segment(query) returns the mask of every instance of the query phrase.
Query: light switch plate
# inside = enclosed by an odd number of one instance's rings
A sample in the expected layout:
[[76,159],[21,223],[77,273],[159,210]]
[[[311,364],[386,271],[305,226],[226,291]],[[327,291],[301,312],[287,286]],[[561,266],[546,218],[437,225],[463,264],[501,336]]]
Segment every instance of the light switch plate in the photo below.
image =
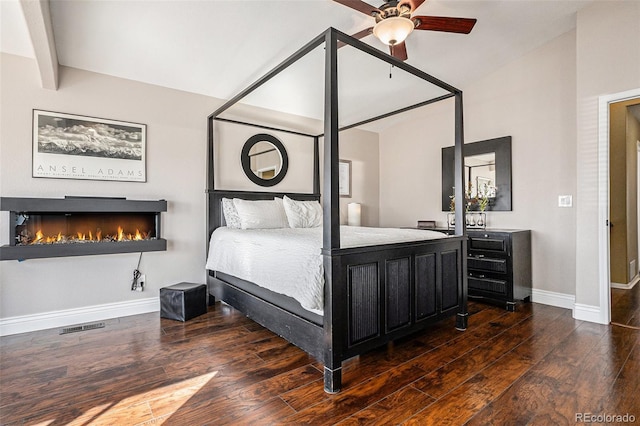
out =
[[561,195],[559,196],[558,197],[558,206],[561,207],[572,207],[572,196],[570,195]]

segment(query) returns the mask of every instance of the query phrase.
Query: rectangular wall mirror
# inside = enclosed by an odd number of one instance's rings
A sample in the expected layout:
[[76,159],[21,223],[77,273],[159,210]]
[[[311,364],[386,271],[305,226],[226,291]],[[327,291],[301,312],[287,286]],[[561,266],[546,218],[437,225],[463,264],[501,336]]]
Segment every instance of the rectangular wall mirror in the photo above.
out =
[[[511,211],[511,135],[467,144],[463,145],[465,158],[464,164],[466,189],[472,199],[484,193],[488,195],[490,201],[487,210],[494,211]],[[454,146],[442,148],[442,211],[449,211],[451,199],[454,189]],[[472,206],[472,209],[477,209],[477,206]]]

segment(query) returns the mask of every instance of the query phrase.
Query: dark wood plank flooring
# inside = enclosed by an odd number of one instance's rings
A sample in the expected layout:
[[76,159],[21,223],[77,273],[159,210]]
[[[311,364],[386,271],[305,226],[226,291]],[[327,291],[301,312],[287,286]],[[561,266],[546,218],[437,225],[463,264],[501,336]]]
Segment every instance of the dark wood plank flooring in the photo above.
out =
[[631,289],[626,290],[611,288],[611,322],[640,328],[640,282]]
[[228,307],[217,303],[207,314],[184,323],[161,319],[157,313],[108,320],[105,328],[63,335],[57,329],[0,338],[0,423],[4,425],[149,425],[298,424],[327,425],[383,425],[394,424],[421,425],[478,425],[575,424],[577,413],[634,415],[640,423],[640,331],[628,328],[599,325],[573,320],[570,311],[532,303],[520,305],[514,314],[490,305],[471,303],[468,331],[455,331],[453,319],[444,321],[434,328],[344,363],[344,388],[340,394],[330,395],[323,391],[321,365],[302,351]]

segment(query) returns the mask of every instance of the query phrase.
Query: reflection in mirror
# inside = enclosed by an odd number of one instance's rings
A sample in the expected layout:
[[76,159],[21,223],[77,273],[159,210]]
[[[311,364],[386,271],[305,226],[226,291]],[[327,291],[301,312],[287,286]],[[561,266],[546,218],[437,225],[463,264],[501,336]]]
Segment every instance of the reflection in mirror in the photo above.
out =
[[495,152],[469,156],[465,156],[465,182],[467,182],[467,191],[471,198],[482,196],[486,196],[493,199],[496,195],[495,186]]
[[[464,145],[465,165],[464,169],[465,173],[464,177],[468,199],[480,198],[486,195],[489,199],[487,210],[500,211],[511,211],[511,136],[498,138],[471,143]],[[442,211],[449,211],[451,204],[451,196],[454,190],[454,147],[444,147],[442,151]],[[472,204],[471,210],[478,208],[478,203]]]
[[247,140],[242,150],[241,157],[242,166],[246,176],[253,182],[261,186],[273,186],[282,181],[287,172],[288,166],[288,157],[284,145],[275,136],[267,134],[256,134]]
[[268,180],[274,178],[280,171],[282,167],[282,157],[280,153],[272,143],[264,141],[259,141],[249,150],[250,164],[251,170],[257,177]]

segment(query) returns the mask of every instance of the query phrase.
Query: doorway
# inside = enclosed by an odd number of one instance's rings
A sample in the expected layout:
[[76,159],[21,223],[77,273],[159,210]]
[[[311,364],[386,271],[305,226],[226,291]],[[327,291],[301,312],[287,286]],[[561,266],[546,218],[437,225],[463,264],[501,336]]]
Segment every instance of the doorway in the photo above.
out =
[[[611,230],[610,225],[616,226],[616,221],[612,222],[611,202],[620,194],[611,194],[611,177],[617,178],[611,174],[610,165],[612,143],[610,139],[612,120],[610,113],[610,106],[624,102],[629,105],[636,103],[640,105],[640,88],[635,90],[599,97],[599,140],[598,144],[599,162],[599,226],[600,302],[602,322],[607,323],[612,322],[612,300],[617,306],[622,304],[619,293],[612,297],[611,252],[612,248],[610,234]],[[631,250],[634,264],[627,261],[627,251],[625,251],[624,263],[627,268],[624,272],[625,284],[631,284],[631,278],[637,277],[638,251],[637,246]],[[634,212],[634,216],[631,222],[636,225],[632,228],[637,235],[637,213]],[[626,220],[617,224],[626,230],[627,225]],[[616,252],[616,261],[620,260]],[[633,277],[627,279],[632,273],[633,268]],[[633,169],[637,168],[634,162]],[[631,185],[636,186],[635,181]],[[619,189],[618,185],[613,189]],[[637,199],[634,193],[635,203]],[[624,187],[628,187],[625,182]],[[636,210],[635,205],[632,210]],[[632,293],[630,298],[634,298]],[[615,220],[619,221],[619,217]]]

